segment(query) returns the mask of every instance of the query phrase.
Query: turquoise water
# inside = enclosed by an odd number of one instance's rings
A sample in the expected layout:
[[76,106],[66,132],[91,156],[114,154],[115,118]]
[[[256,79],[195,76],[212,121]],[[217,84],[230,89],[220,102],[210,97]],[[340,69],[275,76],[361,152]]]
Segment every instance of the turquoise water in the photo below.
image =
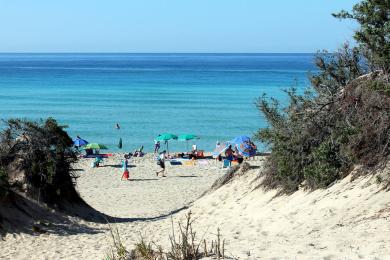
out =
[[[62,124],[68,125],[68,131],[72,137],[79,135],[89,141],[106,144],[113,151],[117,150],[118,138],[122,137],[125,151],[129,151],[144,145],[146,150],[152,150],[154,137],[163,132],[171,132],[176,134],[193,133],[202,137],[197,142],[199,148],[212,150],[217,140],[229,140],[238,135],[251,135],[258,129],[267,125],[254,105],[255,99],[264,93],[285,100],[282,90],[294,85],[301,89],[308,85],[307,72],[313,69],[313,54],[0,54],[0,104],[1,118],[17,117],[35,119],[54,117]],[[184,150],[186,144],[174,141],[169,147],[173,150]],[[113,128],[117,122],[121,125],[120,131]]]

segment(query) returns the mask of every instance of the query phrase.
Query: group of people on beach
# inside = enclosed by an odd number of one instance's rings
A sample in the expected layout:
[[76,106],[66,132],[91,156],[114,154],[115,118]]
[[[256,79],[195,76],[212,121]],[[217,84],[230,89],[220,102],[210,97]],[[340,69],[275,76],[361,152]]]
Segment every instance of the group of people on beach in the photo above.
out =
[[[186,158],[191,160],[202,158],[204,158],[203,153],[198,153],[197,145],[193,144],[191,152],[174,154],[173,156],[169,156],[165,150],[159,153],[161,146],[161,142],[155,139],[154,144],[154,153],[157,164],[161,169],[155,172],[157,177],[161,174],[162,177],[166,177],[166,173],[165,171],[166,167],[165,162],[167,159],[178,158]],[[218,161],[224,161],[224,168],[227,160],[229,167],[231,164],[231,162],[235,161],[239,163],[242,163],[244,159],[237,146],[232,147],[232,145],[221,144],[218,140],[216,146],[216,151],[222,151],[212,156]],[[122,164],[123,173],[121,179],[121,180],[126,179],[124,180],[129,180],[129,159],[132,157],[140,157],[144,155],[143,150],[143,145],[132,153],[125,154]],[[102,161],[102,158],[96,156],[93,168],[94,167],[99,167],[99,165]],[[116,124],[115,127],[118,131],[121,128],[119,124]],[[254,147],[256,150],[256,146],[250,141],[250,147]],[[167,145],[167,141],[165,141],[164,145]],[[80,138],[79,136],[76,137]]]

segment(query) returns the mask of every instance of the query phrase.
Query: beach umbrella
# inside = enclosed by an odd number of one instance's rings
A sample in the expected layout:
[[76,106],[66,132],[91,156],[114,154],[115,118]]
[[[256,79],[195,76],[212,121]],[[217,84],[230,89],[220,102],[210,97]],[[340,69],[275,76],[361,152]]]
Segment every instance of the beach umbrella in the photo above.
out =
[[183,135],[179,135],[178,138],[179,141],[186,141],[187,150],[188,152],[188,141],[190,140],[199,139],[199,137],[193,134],[181,134]]
[[236,137],[232,140],[229,142],[232,144],[240,144],[246,142],[250,142],[250,138],[247,136],[238,136]]
[[249,157],[255,156],[257,152],[257,148],[256,147],[253,143],[249,142],[244,142],[240,144],[237,144],[237,149],[238,151],[242,156]]
[[250,157],[256,155],[257,149],[257,148],[253,143],[248,136],[238,136],[229,142],[232,144],[235,144],[239,153],[244,156],[246,157]]
[[86,145],[82,148],[85,149],[108,149],[105,145],[96,143],[90,143]]
[[75,146],[80,147],[88,144],[88,141],[85,140],[80,138],[77,138],[73,141]]
[[119,139],[118,148],[121,149],[122,149],[122,138]]
[[169,133],[161,133],[163,134],[159,134],[155,139],[155,140],[160,141],[168,141],[172,139],[177,139],[178,137],[179,136]]
[[168,156],[169,154],[169,150],[168,141],[174,139],[175,141],[178,137],[179,136],[169,133],[161,133],[163,134],[159,134],[155,139],[155,140],[160,141],[166,141]]
[[229,143],[227,142],[223,143],[219,143],[221,144],[217,145],[213,153],[212,154],[214,158],[216,158],[220,155],[226,151],[229,145]]

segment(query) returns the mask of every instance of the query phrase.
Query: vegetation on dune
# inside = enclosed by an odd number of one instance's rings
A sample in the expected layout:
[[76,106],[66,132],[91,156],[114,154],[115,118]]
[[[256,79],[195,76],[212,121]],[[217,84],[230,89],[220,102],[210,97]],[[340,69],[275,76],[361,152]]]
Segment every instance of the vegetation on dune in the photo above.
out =
[[141,237],[140,242],[135,245],[134,249],[130,250],[126,249],[121,240],[118,230],[110,227],[111,235],[113,241],[113,245],[105,257],[106,260],[196,260],[208,257],[215,259],[225,259],[225,241],[222,237],[219,229],[217,229],[216,240],[212,240],[210,244],[205,238],[198,239],[197,233],[193,230],[194,221],[191,215],[191,211],[186,215],[186,219],[185,223],[179,222],[177,231],[175,230],[172,222],[172,233],[169,237],[171,247],[166,251],[159,245],[154,242],[147,242]]
[[361,164],[367,166],[377,165],[385,160],[390,153],[390,85],[389,81],[390,63],[390,1],[366,0],[355,5],[352,14],[344,11],[334,15],[339,18],[352,18],[361,24],[360,29],[356,31],[355,36],[359,46],[352,48],[347,44],[334,53],[319,52],[314,60],[319,72],[310,76],[311,88],[302,95],[297,94],[295,89],[286,91],[290,101],[287,107],[282,108],[277,100],[263,96],[259,98],[256,104],[258,108],[264,115],[270,127],[261,129],[255,134],[256,138],[268,144],[272,150],[267,165],[265,184],[271,187],[281,186],[288,191],[293,191],[303,184],[310,188],[318,188],[325,187],[346,175],[354,164]]
[[80,198],[74,188],[76,176],[72,173],[72,164],[77,160],[76,153],[72,147],[73,143],[71,139],[61,126],[51,117],[44,121],[35,122],[27,120],[16,119],[12,119],[2,122],[5,124],[0,135],[0,196],[4,196],[11,191],[17,191],[22,192],[29,197],[52,206],[61,207],[61,203],[65,200],[70,202],[76,201]]

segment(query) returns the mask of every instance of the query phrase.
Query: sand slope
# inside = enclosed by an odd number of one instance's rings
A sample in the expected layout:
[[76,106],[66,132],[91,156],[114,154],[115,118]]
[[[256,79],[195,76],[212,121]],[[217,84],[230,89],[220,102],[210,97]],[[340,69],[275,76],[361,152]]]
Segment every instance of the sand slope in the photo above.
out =
[[[241,259],[268,259],[274,257],[281,259],[372,259],[390,259],[390,192],[383,191],[373,177],[364,177],[350,182],[350,178],[344,179],[328,189],[311,192],[299,191],[289,196],[275,197],[276,191],[265,192],[261,189],[255,189],[259,183],[257,176],[262,164],[261,158],[250,162],[253,168],[222,187],[196,200],[215,180],[227,171],[213,161],[191,166],[168,166],[168,178],[157,178],[154,173],[158,168],[150,156],[131,162],[133,166],[130,170],[133,181],[120,181],[121,170],[118,166],[122,156],[116,155],[105,162],[105,167],[90,169],[90,160],[83,160],[75,167],[82,170],[77,185],[82,197],[96,209],[109,215],[118,217],[114,226],[119,230],[125,245],[130,248],[139,240],[141,235],[147,240],[153,240],[167,248],[169,244],[168,237],[171,233],[171,221],[178,222],[190,209],[196,220],[194,226],[200,236],[205,235],[207,239],[215,239],[216,230],[219,226],[226,241],[227,255]],[[0,241],[0,259],[101,259],[111,243],[107,225],[87,222],[74,218],[70,218],[67,227],[56,227],[53,232],[36,236],[26,234],[18,235],[8,234],[4,241]],[[173,212],[172,220],[168,215]]]
[[227,241],[227,247],[233,256],[252,259],[266,258],[299,259],[365,259],[390,259],[390,192],[383,191],[382,186],[377,184],[375,177],[363,177],[351,182],[351,176],[337,183],[328,189],[311,192],[299,191],[289,196],[276,196],[276,191],[265,192],[261,189],[255,189],[260,180],[256,180],[256,172],[252,170],[237,178],[221,188],[195,202],[191,209],[193,214],[197,219],[198,230],[203,230],[220,228]]

